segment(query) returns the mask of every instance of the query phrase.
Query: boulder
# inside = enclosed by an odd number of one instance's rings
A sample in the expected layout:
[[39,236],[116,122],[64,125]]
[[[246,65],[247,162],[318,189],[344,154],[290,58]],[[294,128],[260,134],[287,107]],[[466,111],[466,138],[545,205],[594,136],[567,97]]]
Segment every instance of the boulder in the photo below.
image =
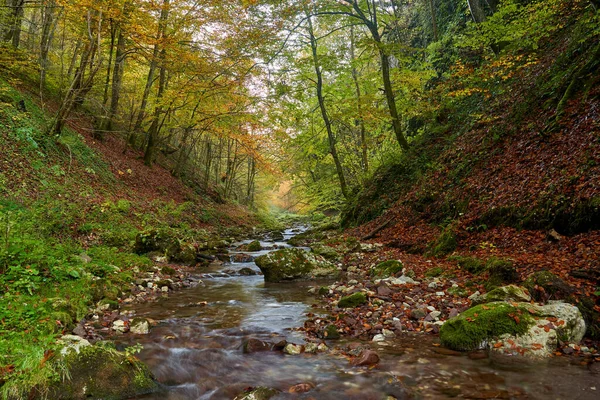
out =
[[149,329],[150,325],[148,321],[144,318],[134,318],[130,324],[130,333],[140,335],[144,335],[149,333]]
[[259,241],[257,240],[255,240],[251,242],[244,246],[247,251],[252,252],[256,252],[262,250],[262,247]]
[[147,367],[140,361],[133,357],[106,346],[94,345],[80,346],[78,350],[70,349],[63,353],[58,361],[67,372],[70,379],[63,380],[58,378],[50,384],[48,398],[59,400],[100,399],[112,400],[127,399],[156,391],[158,387]]
[[264,275],[265,282],[276,282],[313,279],[322,278],[332,278],[337,277],[339,273],[335,265],[319,256],[297,248],[289,248],[275,251],[256,258],[255,262]]
[[455,350],[472,350],[484,348],[488,348],[495,353],[511,355],[521,355],[530,358],[542,358],[550,356],[557,348],[559,340],[574,343],[578,343],[583,338],[586,328],[585,323],[577,307],[567,303],[555,302],[541,306],[528,303],[519,303],[493,302],[476,306],[447,321],[440,329],[440,337],[442,344]]
[[473,298],[472,301],[472,305],[476,305],[481,304],[500,301],[509,302],[531,302],[531,297],[527,289],[514,285],[505,286],[499,287],[487,293]]
[[403,265],[401,261],[397,260],[389,260],[380,263],[371,269],[371,277],[381,279],[387,278],[396,274],[402,271]]

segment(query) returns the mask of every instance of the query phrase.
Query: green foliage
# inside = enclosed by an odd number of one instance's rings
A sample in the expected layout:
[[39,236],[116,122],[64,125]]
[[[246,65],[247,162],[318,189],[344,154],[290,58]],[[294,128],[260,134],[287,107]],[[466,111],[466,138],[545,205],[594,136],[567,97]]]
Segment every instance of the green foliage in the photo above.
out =
[[484,261],[478,258],[474,257],[460,256],[457,255],[448,257],[449,260],[457,261],[459,267],[475,275],[480,273],[486,270],[486,265]]
[[443,274],[444,270],[442,267],[434,267],[425,271],[424,275],[427,277],[437,277]]

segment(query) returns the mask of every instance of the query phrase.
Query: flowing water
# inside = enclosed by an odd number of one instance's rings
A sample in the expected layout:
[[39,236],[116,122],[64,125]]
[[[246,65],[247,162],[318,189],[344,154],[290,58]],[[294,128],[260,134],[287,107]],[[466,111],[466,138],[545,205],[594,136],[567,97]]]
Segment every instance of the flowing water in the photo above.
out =
[[[554,358],[543,364],[529,365],[517,362],[511,364],[492,362],[486,356],[476,359],[447,352],[435,346],[433,336],[422,334],[401,336],[386,345],[369,343],[380,355],[381,361],[376,368],[352,367],[344,356],[335,353],[319,354],[285,355],[279,352],[243,353],[241,343],[249,337],[276,343],[283,338],[294,343],[303,343],[303,334],[290,329],[302,326],[307,312],[320,313],[313,305],[317,300],[308,293],[309,283],[265,284],[261,275],[246,276],[236,273],[243,268],[259,271],[253,261],[214,264],[198,273],[202,283],[196,287],[171,294],[156,302],[134,305],[135,315],[155,319],[158,323],[147,336],[123,336],[121,344],[141,343],[144,347],[138,357],[147,364],[161,384],[161,392],[140,398],[157,400],[212,399],[232,399],[247,387],[266,386],[283,391],[273,399],[386,399],[388,395],[397,398],[451,398],[600,399],[600,376],[573,359]],[[288,394],[290,387],[300,383],[310,383],[315,388],[303,394]],[[263,247],[288,246],[284,241],[295,234],[287,229],[282,242],[262,241]],[[269,251],[263,250],[249,254],[256,257]],[[330,346],[342,346],[343,342],[331,341]]]

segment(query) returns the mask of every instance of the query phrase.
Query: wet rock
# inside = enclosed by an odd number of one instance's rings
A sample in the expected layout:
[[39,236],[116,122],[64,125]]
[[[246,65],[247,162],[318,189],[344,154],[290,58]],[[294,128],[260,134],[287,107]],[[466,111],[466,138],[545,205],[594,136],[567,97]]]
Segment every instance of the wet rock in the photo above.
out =
[[294,344],[293,343],[289,343],[284,347],[283,351],[285,354],[294,355],[298,355],[302,353],[303,351],[303,346]]
[[243,353],[253,353],[258,352],[269,351],[273,348],[271,344],[254,338],[250,338],[243,342]]
[[251,388],[240,394],[233,399],[236,400],[266,400],[271,398],[275,396],[281,392],[276,389],[264,387],[257,387],[255,388]]
[[134,318],[131,323],[130,326],[130,332],[134,334],[143,335],[148,334],[149,330],[149,321],[143,318]]
[[251,242],[244,246],[246,250],[252,252],[256,252],[262,250],[262,247],[259,241],[257,240],[255,240]]
[[354,308],[367,302],[367,298],[365,293],[361,292],[358,292],[351,295],[343,297],[338,301],[337,306],[340,308]]
[[246,276],[252,276],[257,275],[257,272],[248,267],[244,267],[238,271],[239,275]]
[[131,398],[156,391],[158,387],[146,365],[136,359],[107,346],[94,345],[81,347],[79,352],[71,351],[61,356],[58,361],[67,372],[71,379],[65,380],[59,379],[50,384],[48,397],[56,400],[110,399],[118,400]]
[[254,256],[247,254],[242,253],[238,254],[235,254],[231,255],[231,261],[236,263],[240,263],[251,262],[254,260]]
[[380,359],[379,355],[374,351],[372,350],[363,350],[360,354],[352,363],[353,365],[358,366],[367,366],[374,365],[378,363],[379,363]]
[[420,284],[412,278],[404,275],[398,278],[391,278],[388,280],[390,284],[397,285],[416,284]]
[[374,342],[384,342],[386,340],[386,336],[382,334],[378,334],[374,336],[372,340]]
[[278,282],[296,280],[302,280],[319,278],[336,277],[340,274],[334,264],[316,255],[297,248],[290,248],[278,250],[256,258],[255,262],[264,275],[266,282]]
[[393,291],[387,286],[385,285],[381,285],[377,287],[377,294],[380,296],[387,296],[385,297],[392,295]]
[[316,387],[313,383],[301,383],[291,387],[288,391],[290,393],[304,393],[309,391]]
[[472,300],[472,305],[482,304],[487,303],[500,301],[509,302],[527,302],[531,301],[531,297],[527,289],[514,285],[505,286],[499,287],[483,295],[477,297]]
[[119,333],[124,333],[128,331],[129,329],[125,321],[118,319],[113,322],[112,327],[113,330]]

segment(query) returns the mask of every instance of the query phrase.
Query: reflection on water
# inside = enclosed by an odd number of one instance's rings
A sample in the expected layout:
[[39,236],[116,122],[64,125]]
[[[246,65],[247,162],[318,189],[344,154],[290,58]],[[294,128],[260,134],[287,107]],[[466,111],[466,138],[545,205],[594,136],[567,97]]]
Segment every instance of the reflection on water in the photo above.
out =
[[[282,391],[275,399],[342,399],[381,400],[391,395],[399,399],[412,397],[439,399],[455,397],[462,398],[593,399],[597,398],[594,388],[600,390],[600,378],[579,365],[571,365],[567,359],[555,358],[544,364],[528,367],[520,365],[495,365],[486,358],[478,360],[446,353],[433,345],[434,337],[427,335],[409,335],[398,338],[392,345],[370,344],[381,356],[381,363],[373,369],[351,367],[346,358],[334,352],[329,354],[290,356],[275,352],[244,354],[241,347],[243,340],[251,337],[273,342],[285,339],[295,343],[302,342],[302,337],[289,329],[304,324],[304,315],[316,300],[307,294],[308,283],[264,284],[262,276],[228,276],[211,278],[204,275],[202,285],[176,293],[155,303],[135,305],[135,314],[160,321],[146,336],[123,337],[124,344],[139,342],[145,347],[138,357],[146,362],[162,386],[162,392],[141,398],[158,400],[211,399],[232,399],[247,387],[256,386],[274,387]],[[201,272],[217,275],[223,270],[237,271],[245,267],[259,270],[252,262],[215,265]],[[309,383],[315,386],[311,391],[301,394],[287,394],[290,387],[299,383]],[[263,242],[263,246],[283,245],[284,243]],[[292,236],[289,230],[284,233],[285,239]]]

